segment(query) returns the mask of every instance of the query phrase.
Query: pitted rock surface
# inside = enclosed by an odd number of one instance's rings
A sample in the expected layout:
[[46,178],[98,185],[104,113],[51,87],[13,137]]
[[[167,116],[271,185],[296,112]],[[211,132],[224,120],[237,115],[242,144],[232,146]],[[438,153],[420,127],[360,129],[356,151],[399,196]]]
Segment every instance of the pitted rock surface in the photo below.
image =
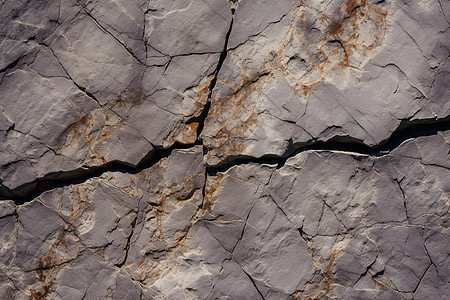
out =
[[7,0],[0,2],[0,299],[441,299],[450,299],[450,156],[450,3],[443,0],[169,0],[63,0],[59,1]]

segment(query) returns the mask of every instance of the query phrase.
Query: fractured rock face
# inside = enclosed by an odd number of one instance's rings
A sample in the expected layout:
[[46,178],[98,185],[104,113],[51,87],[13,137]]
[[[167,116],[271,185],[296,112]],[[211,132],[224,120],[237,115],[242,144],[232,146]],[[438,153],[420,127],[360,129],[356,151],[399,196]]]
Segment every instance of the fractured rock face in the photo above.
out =
[[[340,299],[345,294],[353,298],[426,299],[429,290],[443,298],[448,297],[448,249],[450,245],[447,235],[449,206],[448,192],[448,159],[431,163],[419,152],[432,143],[444,153],[450,150],[446,132],[436,136],[408,140],[390,154],[376,157],[353,153],[327,150],[302,152],[287,160],[284,166],[251,163],[237,166],[207,178],[204,199],[202,193],[205,180],[201,146],[187,150],[177,150],[150,168],[135,174],[108,172],[97,178],[44,193],[28,204],[15,208],[13,202],[3,202],[2,232],[4,243],[2,254],[3,276],[10,279],[1,287],[9,298],[20,298],[27,295],[60,299],[120,295],[123,284],[142,299],[169,299],[186,298],[214,299],[224,297],[238,298],[244,295],[269,299],[328,297]],[[230,291],[230,285],[239,287]]]
[[[165,1],[134,3],[119,1],[63,1],[59,4],[41,6],[34,1],[22,10],[11,1],[2,4],[4,27],[8,34],[3,43],[8,49],[2,57],[1,92],[0,105],[2,113],[2,144],[1,149],[2,185],[9,189],[14,189],[56,172],[103,165],[117,161],[136,166],[156,148],[167,148],[177,142],[185,144],[194,143],[197,138],[198,117],[207,101],[208,89],[217,65],[231,21],[231,14],[228,4],[222,0],[196,1],[172,1],[171,6]],[[205,25],[208,31],[201,30]],[[42,19],[45,14],[48,20]]]
[[[155,277],[168,267],[163,257],[175,257],[184,240],[188,230],[196,216],[202,203],[201,191],[204,180],[204,167],[202,161],[202,149],[197,146],[189,150],[176,150],[152,167],[135,174],[126,174],[119,172],[108,172],[97,178],[90,179],[83,183],[75,184],[47,192],[31,202],[16,209],[12,208],[1,220],[6,221],[4,230],[12,229],[4,241],[10,241],[3,249],[2,264],[6,269],[1,269],[14,283],[15,277],[24,281],[14,286],[18,289],[6,295],[12,299],[28,296],[70,299],[81,299],[85,296],[95,298],[99,295],[107,295],[105,291],[115,284],[127,284],[127,278],[133,287],[132,279],[146,284],[155,282]],[[181,172],[187,168],[191,169],[189,173]],[[121,268],[126,273],[117,273]],[[96,281],[95,287],[91,285],[92,281]],[[80,277],[79,272],[85,275]]]
[[449,57],[450,5],[445,1],[305,0],[181,0],[161,1],[85,0],[39,1],[4,1],[0,6],[0,204],[0,299],[445,299],[450,298],[449,221],[450,195]]
[[306,1],[260,1],[256,7],[252,1],[242,1],[236,12],[228,46],[228,54],[218,76],[218,83],[213,92],[211,113],[208,117],[202,136],[208,149],[208,164],[215,165],[234,156],[244,156],[285,155],[294,146],[329,140],[359,141],[370,146],[377,146],[387,140],[403,121],[415,121],[444,118],[448,115],[448,98],[442,96],[446,87],[440,79],[438,85],[433,85],[447,68],[448,46],[448,20],[438,1],[419,4],[408,4],[398,1]]

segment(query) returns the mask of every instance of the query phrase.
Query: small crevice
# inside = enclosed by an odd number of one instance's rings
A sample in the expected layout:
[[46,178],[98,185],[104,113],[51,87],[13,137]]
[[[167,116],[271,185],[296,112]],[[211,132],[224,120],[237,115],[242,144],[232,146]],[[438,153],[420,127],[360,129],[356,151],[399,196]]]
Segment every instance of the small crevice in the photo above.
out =
[[68,78],[78,89],[92,100],[100,107],[102,107],[102,106],[96,97],[84,87],[80,85],[72,78],[67,69],[66,69],[53,49],[50,45],[44,44],[43,43],[38,45],[48,48],[51,52],[53,56],[56,60],[57,62],[64,71],[66,74]]
[[252,283],[255,289],[258,293],[260,296],[262,300],[265,300],[265,298],[261,292],[258,288],[255,281],[252,276],[245,271],[244,268],[241,267],[242,270]]
[[419,280],[416,286],[412,292],[414,294],[416,293],[425,276],[429,270],[433,265],[432,261],[430,264],[419,279]]
[[[377,256],[372,263],[367,266],[365,271],[361,274],[360,275],[360,276],[356,281],[354,285],[356,285],[361,279],[362,278],[368,274],[369,274],[373,277],[376,277],[376,273],[375,275],[370,274],[370,271],[372,267],[376,263],[378,256],[377,254]],[[384,273],[384,270],[380,271],[383,273]],[[377,274],[380,273],[379,271]]]
[[[190,122],[198,122],[199,124],[197,130],[197,141],[202,141],[200,136],[202,132],[211,107],[212,95],[214,89],[216,85],[219,73],[227,56],[228,50],[227,51],[228,46],[228,42],[232,31],[233,21],[234,20],[232,17],[230,24],[225,40],[224,47],[220,55],[219,60],[214,73],[213,78],[208,88],[208,94],[207,101],[203,108],[202,112],[199,117],[191,119]],[[234,16],[234,12],[232,11],[232,12]]]
[[99,177],[106,172],[119,172],[131,174],[136,174],[143,170],[151,167],[157,163],[162,159],[167,157],[171,154],[173,150],[180,149],[188,149],[193,147],[193,144],[182,144],[176,143],[166,149],[152,149],[136,166],[122,161],[112,161],[100,166],[88,167],[81,167],[71,171],[50,173],[29,183],[23,185],[15,189],[11,190],[0,183],[0,200],[13,200],[16,205],[21,205],[31,201],[43,193],[61,187],[68,186],[72,184],[79,184],[95,177]]
[[292,143],[288,148],[283,155],[266,154],[260,157],[255,157],[244,155],[228,156],[223,161],[216,165],[207,165],[208,173],[215,174],[218,172],[224,172],[236,165],[242,165],[252,163],[277,165],[277,168],[282,168],[288,159],[302,152],[309,151],[336,151],[347,152],[351,154],[375,157],[380,157],[388,154],[409,139],[436,135],[440,131],[445,131],[450,130],[450,116],[442,119],[432,119],[409,121],[408,120],[402,121],[396,131],[392,134],[390,138],[376,146],[372,147],[365,144],[363,141],[346,136],[340,136],[334,137],[327,141],[322,141],[312,140],[307,143]]
[[4,68],[0,69],[0,74],[6,72],[8,70],[13,69],[18,66],[19,63],[23,57],[24,56],[21,56],[6,66]]
[[406,217],[406,218],[409,224],[409,219],[408,212],[407,208],[406,199],[405,193],[401,185],[402,180],[394,179],[396,180],[394,180],[398,187],[402,196],[403,204]]
[[131,244],[131,240],[133,236],[137,221],[138,216],[137,213],[131,224],[131,231],[128,237],[127,238],[127,243],[125,249],[125,255],[123,261],[117,264],[115,265],[120,268],[124,265],[125,265],[127,260],[129,251]]
[[84,87],[81,86],[77,83],[71,78],[71,79],[73,83],[76,87],[90,98],[95,102],[101,107],[103,107],[102,106],[95,96],[91,93]]

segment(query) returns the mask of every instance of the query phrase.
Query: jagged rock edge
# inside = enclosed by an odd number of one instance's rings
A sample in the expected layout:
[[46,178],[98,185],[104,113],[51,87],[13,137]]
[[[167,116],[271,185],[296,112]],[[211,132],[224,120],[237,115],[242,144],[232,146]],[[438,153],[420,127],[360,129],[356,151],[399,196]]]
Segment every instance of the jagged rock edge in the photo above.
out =
[[47,191],[72,184],[78,184],[86,181],[89,179],[101,176],[104,172],[118,172],[134,174],[151,167],[157,163],[162,159],[167,157],[176,149],[189,149],[197,144],[187,144],[187,145],[175,143],[170,147],[166,149],[153,149],[136,165],[131,164],[115,160],[102,165],[86,168],[80,168],[73,170],[50,173],[29,183],[27,183],[17,188],[12,190],[4,186],[0,182],[0,200],[13,200],[17,206],[30,201]]
[[[225,43],[208,89],[208,96],[207,101],[198,117],[190,119],[187,123],[200,122],[197,131],[197,140],[190,144],[181,144],[177,142],[167,149],[152,149],[136,166],[125,162],[115,160],[100,166],[50,173],[29,183],[12,190],[2,185],[0,180],[0,200],[13,200],[17,206],[31,201],[47,191],[72,184],[78,184],[99,176],[107,172],[118,172],[134,174],[151,167],[171,154],[173,150],[189,149],[197,145],[202,145],[205,155],[209,150],[204,146],[200,136],[211,106],[213,88],[215,88],[219,72],[227,56],[228,50],[228,42],[232,31],[235,9],[231,9],[233,17],[226,35]],[[387,154],[396,148],[406,140],[423,136],[435,135],[440,131],[450,130],[450,116],[442,119],[435,118],[431,119],[407,120],[402,120],[400,124],[390,137],[375,146],[371,147],[356,139],[346,136],[335,136],[326,141],[313,140],[307,143],[294,144],[290,139],[288,149],[281,155],[270,154],[257,157],[242,155],[230,156],[216,165],[206,165],[205,176],[214,175],[220,172],[224,172],[234,166],[252,163],[277,165],[277,168],[281,168],[289,158],[306,151],[334,151],[349,152],[358,155],[363,155],[379,157]],[[205,194],[206,180],[203,189],[203,197]]]
[[[388,154],[404,142],[412,138],[435,135],[440,131],[450,130],[450,117],[436,120],[419,120],[403,123],[391,136],[388,140],[376,147],[370,147],[357,140],[352,139],[348,137],[334,137],[334,139],[322,142],[314,142],[308,145],[292,145],[282,156],[272,155],[265,155],[259,158],[248,156],[231,156],[221,163],[213,166],[206,166],[206,175],[213,175],[219,172],[224,172],[234,166],[251,163],[264,164],[271,164],[275,165],[279,168],[283,166],[287,159],[305,151],[337,151],[353,153],[357,155],[362,155],[378,157]],[[103,165],[86,169],[80,168],[72,171],[51,173],[30,183],[24,185],[13,190],[7,188],[0,184],[0,200],[12,200],[18,205],[28,202],[45,192],[60,187],[84,182],[91,178],[99,177],[106,172],[118,172],[134,174],[151,167],[171,154],[173,150],[182,149],[189,149],[197,145],[202,145],[201,140],[199,139],[193,144],[180,144],[176,143],[167,149],[159,149],[150,151],[140,163],[135,166],[119,161],[113,161]]]

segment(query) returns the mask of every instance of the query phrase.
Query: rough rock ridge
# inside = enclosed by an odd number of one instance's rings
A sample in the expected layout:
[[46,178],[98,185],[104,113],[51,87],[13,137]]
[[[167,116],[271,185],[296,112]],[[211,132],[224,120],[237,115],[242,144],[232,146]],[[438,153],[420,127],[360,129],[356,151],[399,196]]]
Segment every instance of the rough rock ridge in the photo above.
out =
[[450,2],[443,0],[182,0],[62,0],[58,1],[2,0],[0,10],[0,299],[450,299],[450,233],[449,229],[450,157]]

